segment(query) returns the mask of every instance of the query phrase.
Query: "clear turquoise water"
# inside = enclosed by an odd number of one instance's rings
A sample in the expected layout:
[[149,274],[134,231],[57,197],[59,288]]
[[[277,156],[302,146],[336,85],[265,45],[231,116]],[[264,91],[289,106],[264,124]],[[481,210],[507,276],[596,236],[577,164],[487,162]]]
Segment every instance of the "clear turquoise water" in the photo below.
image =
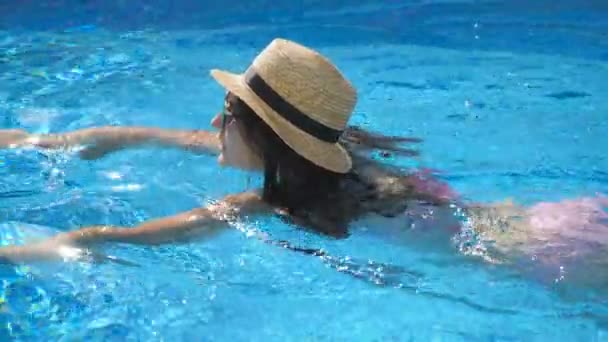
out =
[[[139,125],[207,129],[211,118],[223,103],[223,90],[208,77],[210,67],[243,71],[258,51],[275,35],[295,39],[314,47],[331,58],[359,89],[360,99],[353,122],[391,134],[409,134],[424,138],[421,158],[413,163],[442,170],[444,179],[471,201],[492,201],[512,197],[525,204],[608,191],[607,126],[608,102],[605,95],[608,84],[607,9],[601,2],[525,4],[437,2],[364,2],[355,7],[336,2],[268,5],[264,1],[225,9],[202,3],[133,5],[128,3],[71,5],[60,1],[19,6],[1,5],[0,58],[0,128],[22,128],[34,132],[58,132],[99,125]],[[453,246],[436,244],[414,234],[387,235],[368,233],[363,228],[388,223],[370,220],[356,223],[351,238],[333,242],[269,218],[241,224],[212,241],[157,248],[112,246],[106,252],[139,265],[134,267],[108,263],[37,264],[19,267],[0,266],[0,340],[128,340],[139,341],[184,340],[438,340],[442,341],[477,340],[608,340],[608,305],[605,294],[579,289],[566,292],[568,278],[552,285],[542,284],[459,253]],[[93,224],[133,225],[150,218],[176,213],[259,183],[259,178],[232,170],[218,170],[212,158],[170,150],[141,149],[122,152],[94,162],[85,162],[66,152],[32,151],[0,151],[0,235],[4,244]],[[327,249],[329,259],[293,253],[258,241],[254,232],[263,232],[299,245]],[[393,160],[404,165],[413,161]]]

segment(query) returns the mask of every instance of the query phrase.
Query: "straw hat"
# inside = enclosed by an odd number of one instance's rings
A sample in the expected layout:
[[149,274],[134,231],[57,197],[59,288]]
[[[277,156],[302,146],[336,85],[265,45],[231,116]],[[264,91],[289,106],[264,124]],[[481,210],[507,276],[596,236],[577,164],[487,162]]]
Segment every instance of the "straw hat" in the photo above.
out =
[[283,39],[275,39],[256,57],[244,74],[235,74],[215,69],[210,74],[225,88],[240,98],[253,109],[258,116],[293,150],[316,165],[338,173],[346,173],[352,168],[352,160],[348,153],[339,143],[339,139],[348,122],[357,100],[356,90],[330,61],[317,52],[297,43]]

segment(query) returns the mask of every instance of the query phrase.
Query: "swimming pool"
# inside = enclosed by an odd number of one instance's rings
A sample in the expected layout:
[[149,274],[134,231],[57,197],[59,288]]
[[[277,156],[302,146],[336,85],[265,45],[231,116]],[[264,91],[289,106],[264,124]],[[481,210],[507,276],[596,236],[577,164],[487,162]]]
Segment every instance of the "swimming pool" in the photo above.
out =
[[[509,196],[526,203],[608,191],[607,133],[608,39],[608,8],[600,1],[535,2],[365,1],[354,6],[345,1],[246,2],[227,8],[207,2],[85,2],[51,1],[0,6],[0,128],[21,128],[36,132],[57,132],[98,125],[117,124],[209,129],[209,120],[223,104],[223,92],[207,74],[211,67],[242,71],[261,47],[278,35],[313,46],[331,58],[358,88],[360,97],[353,123],[390,133],[415,135],[424,139],[419,164],[441,170],[445,178],[470,201],[497,201]],[[0,267],[0,341],[9,340],[399,340],[608,340],[608,304],[602,295],[564,289],[567,278],[550,287],[457,253],[448,246],[428,245],[410,233],[395,240],[361,230],[372,221],[359,223],[350,239],[335,241],[292,228],[271,217],[238,227],[210,242],[155,248],[112,246],[107,252],[137,265],[74,263]],[[85,162],[68,153],[41,151],[0,151],[0,211],[2,244],[93,224],[127,225],[192,208],[260,181],[256,177],[232,170],[218,170],[211,158],[169,150],[141,149],[121,152],[95,162]],[[298,254],[260,242],[254,232],[264,232],[299,245],[327,249],[329,258]]]

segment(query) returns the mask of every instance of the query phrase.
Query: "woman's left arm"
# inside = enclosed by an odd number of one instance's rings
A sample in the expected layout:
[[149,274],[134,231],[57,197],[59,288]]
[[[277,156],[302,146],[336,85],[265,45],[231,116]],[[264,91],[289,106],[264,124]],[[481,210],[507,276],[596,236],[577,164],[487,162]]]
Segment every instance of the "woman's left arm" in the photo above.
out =
[[233,215],[258,213],[268,209],[256,193],[242,193],[236,195],[232,195],[211,206],[195,209],[172,216],[147,221],[133,228],[106,226],[95,226],[82,228],[74,231],[63,233],[43,241],[19,246],[6,246],[0,248],[0,262],[17,263],[44,260],[62,260],[74,253],[75,249],[88,247],[104,243],[123,243],[145,245],[158,245],[183,241],[194,238],[208,238],[228,227],[227,222]]

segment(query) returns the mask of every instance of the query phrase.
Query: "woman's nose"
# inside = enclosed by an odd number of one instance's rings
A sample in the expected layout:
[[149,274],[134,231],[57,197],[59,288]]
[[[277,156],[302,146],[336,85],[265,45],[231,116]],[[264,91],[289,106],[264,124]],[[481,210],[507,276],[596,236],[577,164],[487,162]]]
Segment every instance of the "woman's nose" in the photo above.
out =
[[211,125],[217,129],[221,129],[222,113],[219,113],[215,115],[211,121]]

